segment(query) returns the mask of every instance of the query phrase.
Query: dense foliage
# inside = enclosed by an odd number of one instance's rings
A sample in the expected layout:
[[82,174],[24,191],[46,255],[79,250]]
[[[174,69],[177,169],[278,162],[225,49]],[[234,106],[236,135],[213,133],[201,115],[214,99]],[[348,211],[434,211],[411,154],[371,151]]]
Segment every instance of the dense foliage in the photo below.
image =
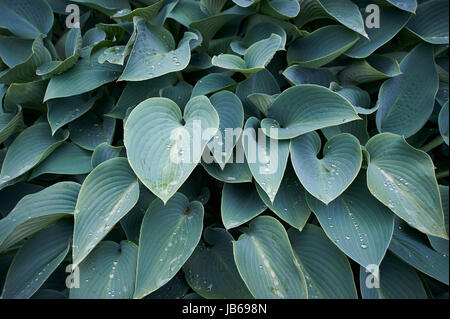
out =
[[448,212],[449,134],[448,0],[0,0],[0,283],[3,298],[427,298],[448,298],[449,272]]

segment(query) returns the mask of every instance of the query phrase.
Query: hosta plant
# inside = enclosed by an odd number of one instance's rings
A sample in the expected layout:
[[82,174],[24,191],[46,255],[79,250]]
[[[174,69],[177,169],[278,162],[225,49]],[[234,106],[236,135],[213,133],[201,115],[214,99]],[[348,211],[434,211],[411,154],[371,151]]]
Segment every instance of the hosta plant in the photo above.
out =
[[449,298],[448,184],[449,128],[448,0],[21,0],[0,0],[0,284],[2,298],[229,298],[240,299],[267,298],[316,299]]

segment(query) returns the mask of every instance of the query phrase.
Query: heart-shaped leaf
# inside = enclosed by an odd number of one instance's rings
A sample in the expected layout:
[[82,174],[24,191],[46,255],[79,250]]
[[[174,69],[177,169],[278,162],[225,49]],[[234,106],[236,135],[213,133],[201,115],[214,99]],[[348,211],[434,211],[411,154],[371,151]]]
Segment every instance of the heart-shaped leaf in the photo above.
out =
[[362,156],[361,147],[358,140],[353,136],[349,134],[341,134],[333,137],[324,146],[322,159],[317,157],[321,150],[321,142],[319,136],[315,131],[295,138],[291,142],[291,160],[296,173],[306,190],[315,197],[324,203],[328,204],[342,194],[357,176],[361,166],[362,160]]
[[[179,188],[189,176],[199,162],[204,149],[207,143],[216,133],[219,126],[219,118],[217,113],[206,96],[198,96],[190,100],[185,108],[183,117],[179,108],[173,101],[163,98],[151,98],[138,105],[130,114],[125,124],[124,144],[127,150],[128,158],[131,166],[141,181],[155,194],[165,202],[175,194]],[[202,137],[202,130],[206,130]],[[184,119],[185,125],[181,124]]]

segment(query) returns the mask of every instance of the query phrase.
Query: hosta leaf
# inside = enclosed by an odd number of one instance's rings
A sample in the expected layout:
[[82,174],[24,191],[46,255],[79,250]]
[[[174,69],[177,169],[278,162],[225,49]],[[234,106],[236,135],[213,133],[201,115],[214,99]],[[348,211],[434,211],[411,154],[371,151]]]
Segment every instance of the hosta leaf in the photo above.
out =
[[447,102],[443,105],[441,110],[439,114],[439,130],[442,137],[447,145],[449,145],[449,102],[447,99]]
[[93,112],[89,112],[69,124],[69,129],[72,141],[79,146],[87,150],[93,151],[97,146],[103,143],[111,143],[113,138],[116,124],[116,120],[109,117],[99,116]]
[[279,35],[282,39],[280,45],[280,49],[284,49],[286,42],[286,33],[283,28],[276,24],[266,22],[257,24],[251,27],[241,41],[235,41],[230,44],[231,49],[236,53],[240,55],[244,55],[246,51],[250,46],[259,41],[269,38],[273,34]]
[[[445,223],[447,234],[449,233],[449,190],[448,186],[439,185],[440,195],[441,195],[442,203],[444,214]],[[449,241],[445,239],[431,236],[428,236],[428,238],[432,247],[437,251],[443,254],[449,254]]]
[[291,165],[288,165],[284,174],[280,187],[273,203],[271,201],[267,195],[257,183],[256,187],[259,195],[265,204],[271,210],[280,218],[292,226],[300,230],[302,230],[311,214],[306,202],[305,191],[303,187],[300,183]]
[[77,198],[80,188],[79,184],[72,182],[63,182],[50,186],[39,192],[25,196],[21,199],[10,213],[5,218],[0,220],[0,252],[5,250],[21,240],[32,235],[42,229],[50,225],[60,218],[74,213]]
[[19,106],[16,111],[9,113],[3,112],[0,104],[0,143],[2,143],[10,137],[14,133],[23,126],[23,112],[22,107]]
[[417,0],[382,0],[398,8],[408,12],[415,13],[417,8]]
[[221,228],[209,227],[204,230],[204,238],[205,244],[201,241],[191,256],[182,268],[186,275],[186,279],[192,289],[204,298],[223,299],[251,299],[252,296],[241,278],[234,262],[232,244],[233,238],[228,232]]
[[308,286],[308,294],[310,299],[318,298],[345,299],[357,299],[357,293],[350,264],[344,254],[332,244],[321,229],[314,225],[309,224],[301,231],[291,228],[288,232],[289,239],[296,258],[305,276],[305,279]]
[[301,0],[301,14],[296,19],[296,24],[300,27],[313,20],[324,18],[332,18],[348,28],[360,34],[365,37],[367,37],[362,16],[357,5],[349,0]]
[[283,72],[283,76],[293,85],[310,84],[315,84],[327,87],[329,87],[330,83],[335,80],[335,76],[328,69],[324,68],[310,68],[304,67],[297,65],[293,65],[288,68]]
[[127,241],[123,241],[119,244],[109,241],[103,241],[92,252],[78,267],[79,275],[79,287],[74,287],[70,289],[70,299],[129,299],[133,297],[136,274],[136,267],[138,248],[135,244]]
[[296,0],[261,0],[261,12],[281,19],[287,19],[296,17],[299,13],[300,9],[300,3]]
[[181,299],[185,297],[190,287],[189,286],[184,278],[184,274],[180,271],[176,276],[172,278],[169,282],[157,290],[150,294],[143,299]]
[[399,65],[396,60],[382,55],[372,55],[363,60],[358,60],[342,71],[339,75],[340,81],[344,84],[361,84],[391,78],[399,75],[402,73]]
[[108,15],[111,15],[117,11],[121,10],[122,9],[130,9],[130,6],[128,0],[74,0],[73,2],[88,6],[98,10]]
[[321,129],[322,132],[328,140],[339,134],[344,133],[348,133],[356,137],[359,141],[361,145],[365,145],[369,139],[369,135],[367,129],[367,118],[364,116],[362,116],[363,121],[354,121],[340,125],[325,128]]
[[356,138],[349,134],[340,134],[330,139],[325,145],[323,149],[323,157],[319,159],[317,156],[321,150],[321,142],[319,136],[315,131],[295,138],[291,142],[291,160],[296,173],[306,190],[315,197],[324,203],[328,204],[339,196],[352,182],[357,176],[361,166],[362,160],[361,146]]
[[232,78],[224,74],[218,73],[212,73],[205,76],[196,83],[192,91],[192,97],[209,94],[228,88],[232,86],[236,83]]
[[138,245],[139,242],[140,230],[143,218],[149,206],[156,196],[148,190],[145,186],[140,183],[139,186],[139,197],[138,201],[134,207],[120,220],[121,225],[126,235],[128,240],[133,242]]
[[289,152],[289,143],[286,141],[278,141],[265,136],[262,130],[258,119],[251,117],[246,122],[242,141],[246,158],[251,172],[255,180],[268,196],[271,202],[273,202],[280,186],[287,163]]
[[237,241],[233,241],[233,248],[235,263],[242,278],[246,284],[249,290],[255,298],[266,299],[280,298],[299,299],[306,299],[308,296],[307,286],[303,272],[299,268],[286,232],[282,225],[274,218],[267,216],[260,216],[251,222],[249,229],[242,234]]
[[338,198],[327,205],[314,198],[310,195],[306,196],[309,206],[315,214],[327,236],[348,256],[364,267],[371,264],[379,265],[385,254],[391,240],[394,224],[394,215],[384,206],[371,196],[365,185],[364,176],[362,172],[348,189]]
[[145,100],[151,97],[155,97],[159,96],[159,91],[164,88],[170,86],[175,83],[177,78],[174,73],[172,73],[155,79],[137,82],[128,82],[125,87],[120,97],[115,106],[107,115],[114,118],[124,119],[126,115],[128,109],[132,109],[140,103]]
[[222,195],[221,208],[221,215],[223,223],[226,229],[235,228],[247,222],[266,210],[266,206],[260,198],[253,184],[251,183],[242,183],[238,184],[224,184]]
[[117,157],[119,157],[120,153],[124,150],[124,147],[122,146],[115,147],[110,145],[106,143],[100,143],[95,149],[92,155],[91,164],[92,167],[94,168],[101,164],[102,163],[110,159]]
[[434,167],[430,158],[427,154],[412,147],[400,136],[387,133],[373,136],[366,145],[367,150],[370,154],[370,160],[368,168],[367,181],[370,192],[397,215],[422,232],[435,236],[448,239],[445,228],[443,212],[438,187],[434,173]]
[[82,94],[88,92],[108,83],[116,80],[120,76],[121,66],[108,63],[99,64],[98,61],[97,55],[93,55],[90,59],[81,59],[71,70],[59,75],[53,76],[50,81],[44,99],[45,101],[57,98],[68,97]]
[[0,83],[10,84],[15,83],[24,83],[38,80],[41,78],[35,74],[37,67],[51,60],[50,54],[43,44],[43,38],[40,34],[33,42],[30,54],[25,60],[15,65],[5,72],[0,73]]
[[252,116],[259,117],[259,112],[248,98],[251,94],[260,93],[271,95],[278,94],[280,93],[280,89],[278,84],[276,80],[268,70],[264,69],[254,74],[245,80],[239,83],[236,89],[236,95],[240,98],[242,102],[244,107],[244,111],[246,118]]
[[41,34],[47,34],[50,30],[53,24],[54,17],[51,8],[45,0],[5,0],[0,3],[0,28],[6,28],[15,35],[21,38],[30,39],[34,39]]
[[379,100],[380,106],[377,112],[377,127],[380,132],[389,132],[402,135],[409,137],[419,131],[429,118],[433,110],[435,99],[439,84],[438,77],[433,59],[433,48],[429,45],[422,44],[413,49],[401,62],[400,67],[402,74],[384,82],[379,91]]
[[378,102],[374,107],[370,108],[371,103],[371,99],[369,93],[356,86],[345,86],[343,87],[334,82],[330,83],[330,90],[337,93],[349,101],[354,107],[358,114],[371,114],[378,110],[379,107]]
[[70,247],[70,241],[73,227],[70,221],[63,220],[47,229],[42,230],[34,236],[27,240],[25,244],[19,249],[9,269],[3,289],[2,298],[7,299],[26,299],[31,297],[41,286],[65,258],[69,251]]
[[48,81],[39,80],[34,82],[22,83],[14,83],[9,86],[4,99],[4,109],[9,112],[16,110],[17,105],[23,106],[23,108],[39,110],[40,111],[45,110],[43,103],[44,96]]
[[449,2],[444,0],[432,0],[424,3],[420,3],[417,9],[416,15],[412,17],[406,26],[407,29],[425,41],[434,44],[449,44],[449,21],[447,13],[449,10]]
[[418,232],[410,227],[402,221],[397,221],[392,241],[389,247],[390,250],[404,261],[422,272],[447,285],[449,284],[449,258],[448,254],[444,254],[434,251],[428,244],[426,238],[422,238]]
[[24,130],[14,141],[9,148],[2,166],[0,177],[0,185],[12,180],[24,174],[41,162],[57,148],[64,141],[68,138],[68,132],[59,132],[52,137],[49,125],[45,123],[38,123]]
[[[269,109],[267,115],[268,118],[262,120],[261,126],[265,134],[274,138],[281,139],[290,139],[315,130],[326,127],[341,124],[359,119],[358,115],[352,105],[344,98],[326,88],[316,85],[307,84],[293,87],[286,90],[281,93]],[[276,128],[277,136],[271,136],[271,128]],[[315,114],[321,114],[320,118]]]
[[201,203],[196,201],[190,202],[182,193],[176,193],[165,205],[161,200],[155,199],[149,207],[144,217],[141,228],[140,242],[138,256],[137,277],[134,298],[142,298],[161,287],[173,278],[193,252],[201,237],[203,222],[204,209]]
[[132,81],[141,81],[161,76],[168,73],[184,70],[190,61],[190,41],[198,38],[194,33],[186,32],[182,40],[180,41],[177,49],[175,49],[175,43],[173,37],[168,31],[161,27],[148,25],[142,18],[134,18],[137,37],[126,66],[119,80]]
[[218,180],[227,183],[244,183],[252,181],[252,174],[250,170],[247,162],[245,158],[242,142],[238,141],[233,151],[233,154],[223,169],[218,164],[213,161],[213,158],[211,158],[211,163],[207,163],[204,161],[202,161],[202,165],[207,172],[213,177]]
[[91,98],[86,94],[82,95],[72,96],[71,97],[56,99],[49,100],[47,103],[48,108],[47,117],[49,123],[52,129],[53,134],[64,125],[73,121],[80,117],[92,108],[94,104],[101,96],[97,95]]
[[67,33],[65,46],[66,52],[66,59],[62,61],[51,61],[43,64],[36,69],[36,74],[40,76],[48,76],[62,73],[70,69],[76,64],[81,52],[82,41],[81,32],[79,28],[73,28]]
[[[240,136],[244,121],[244,112],[242,104],[239,98],[234,93],[226,91],[222,91],[211,96],[210,100],[218,115],[220,122],[218,131],[210,143],[210,149],[216,161],[222,169],[223,169],[232,155],[233,150]],[[237,130],[239,134],[234,134],[235,130]]]
[[92,170],[91,159],[91,153],[88,152],[71,143],[65,142],[42,162],[34,168],[29,179],[33,179],[44,174],[54,174],[75,175],[88,173]]
[[289,64],[297,64],[303,66],[315,68],[320,67],[334,60],[351,47],[358,39],[358,35],[355,33],[342,26],[335,25],[323,27],[302,38],[295,40],[288,49],[287,57]]
[[[360,269],[360,285],[362,298],[367,299],[426,299],[427,297],[425,289],[417,273],[414,269],[403,262],[391,253],[388,253],[381,264],[379,270],[379,274],[377,277],[362,267]],[[377,280],[378,277],[379,283],[379,288],[373,287],[373,280]]]
[[73,264],[79,265],[111,229],[136,203],[139,197],[139,188],[138,181],[125,158],[114,158],[99,165],[90,173],[83,183],[77,202],[75,213],[75,221],[73,247]]
[[[344,54],[354,58],[366,58],[379,48],[385,44],[395,36],[406,24],[411,17],[411,13],[397,9],[397,8],[386,6],[381,6],[379,16],[380,20],[379,24],[379,28],[367,28],[367,32],[369,39],[362,37]],[[364,13],[363,16],[364,20],[367,19],[367,15],[372,13]]]
[[[173,195],[189,176],[199,162],[207,142],[216,132],[219,126],[219,118],[209,99],[204,96],[198,96],[190,100],[185,108],[183,117],[179,108],[173,101],[163,98],[151,98],[141,103],[132,111],[125,124],[124,143],[126,147],[129,161],[131,166],[141,181],[155,194],[165,202]],[[204,129],[212,129],[204,133],[197,145],[191,141],[195,134],[200,135]],[[184,141],[179,142],[180,136],[185,136]],[[186,125],[182,124],[183,118]]]
[[257,72],[264,68],[268,64],[275,54],[280,48],[282,38],[279,35],[272,33],[269,38],[259,41],[250,46],[245,52],[243,58],[230,54],[221,54],[212,58],[212,63],[213,65],[221,68],[228,69],[248,74]]
[[147,7],[142,8],[138,8],[132,11],[126,10],[121,10],[115,13],[112,17],[112,18],[116,18],[121,20],[122,21],[128,21],[128,22],[132,21],[135,16],[141,17],[147,20],[148,21],[150,21],[156,16],[164,1],[160,0]]
[[161,89],[160,93],[161,97],[169,98],[177,104],[183,111],[192,94],[193,88],[193,86],[185,81],[181,81],[176,84],[177,85],[167,87],[162,89]]

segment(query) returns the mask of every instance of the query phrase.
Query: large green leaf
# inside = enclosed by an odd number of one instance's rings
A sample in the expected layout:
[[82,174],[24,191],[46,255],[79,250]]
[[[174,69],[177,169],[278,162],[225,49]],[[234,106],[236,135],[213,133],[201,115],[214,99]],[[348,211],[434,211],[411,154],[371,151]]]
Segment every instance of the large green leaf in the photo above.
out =
[[[189,176],[199,162],[204,149],[209,139],[214,136],[219,126],[219,118],[217,113],[206,96],[198,96],[190,100],[185,108],[183,117],[179,108],[173,101],[165,98],[151,98],[141,103],[132,111],[125,124],[124,141],[127,150],[129,163],[141,181],[154,193],[166,203]],[[199,140],[191,141],[203,133]],[[185,125],[181,124],[184,119]]]
[[284,49],[286,42],[286,33],[283,28],[278,25],[274,23],[265,22],[253,25],[247,32],[245,36],[239,41],[235,41],[230,44],[231,49],[236,53],[240,55],[244,55],[246,51],[250,46],[259,41],[269,38],[271,34],[275,34],[279,35],[282,39],[280,45],[280,49]]
[[[445,223],[447,234],[449,233],[449,187],[447,186],[439,185],[440,195],[441,195],[442,203],[444,214]],[[445,239],[431,236],[428,236],[428,238],[432,247],[437,251],[443,254],[449,254],[449,241]]]
[[447,99],[447,102],[443,105],[441,110],[439,114],[439,130],[442,137],[447,145],[449,145],[449,102]]
[[94,151],[97,146],[103,143],[112,143],[113,138],[116,125],[116,120],[113,118],[98,115],[93,112],[89,112],[69,124],[69,129],[72,141],[79,146],[90,151]]
[[314,198],[310,195],[306,196],[309,206],[315,214],[327,236],[348,256],[360,264],[365,267],[372,264],[379,265],[385,254],[391,240],[394,226],[394,215],[385,207],[374,198],[370,194],[365,184],[364,175],[362,172],[348,189],[338,198],[327,205]]
[[309,22],[317,19],[330,18],[336,20],[348,28],[360,34],[365,37],[367,37],[362,16],[357,5],[349,0],[301,0],[301,14],[296,19],[296,24],[300,27]]
[[246,122],[242,141],[245,154],[250,170],[255,180],[268,196],[271,202],[273,202],[280,186],[284,173],[286,167],[289,154],[289,145],[288,141],[280,141],[267,137],[259,126],[260,123],[258,119],[251,117]]
[[272,202],[260,186],[256,184],[257,191],[264,203],[271,210],[280,218],[292,226],[300,230],[302,230],[306,223],[310,215],[310,211],[307,205],[305,196],[306,194],[305,190],[299,181],[291,165],[288,164],[278,191],[274,201]]
[[192,91],[192,97],[202,95],[206,95],[228,88],[232,86],[236,83],[231,77],[221,73],[212,73],[205,76],[198,81],[195,85]]
[[108,83],[116,80],[120,76],[121,66],[108,63],[99,64],[95,54],[89,59],[81,59],[71,70],[59,75],[53,76],[50,81],[44,99],[45,101],[57,98],[68,97],[82,94],[88,92]]
[[362,156],[361,147],[358,140],[352,135],[344,133],[333,137],[324,145],[322,158],[318,158],[321,148],[321,141],[319,136],[316,132],[312,132],[293,139],[290,146],[291,150],[291,160],[296,173],[306,190],[316,198],[326,204],[328,204],[342,194],[357,176],[361,166],[362,160]]
[[204,298],[221,299],[249,299],[253,298],[239,274],[234,261],[232,244],[233,238],[229,233],[222,228],[209,227],[204,230],[204,243],[202,240],[183,267],[183,270],[186,275],[186,279],[189,285],[193,290]]
[[75,221],[73,247],[73,265],[79,265],[95,247],[109,232],[116,223],[133,208],[139,197],[139,186],[138,181],[125,158],[114,158],[99,165],[89,174],[82,185],[75,209]]
[[397,215],[422,232],[435,236],[448,239],[445,227],[442,206],[438,187],[434,173],[434,166],[431,159],[427,154],[412,147],[400,136],[388,133],[373,136],[366,145],[367,150],[370,154],[370,159],[367,176],[367,182],[370,192]]
[[[380,18],[379,28],[367,28],[367,32],[369,39],[362,37],[344,54],[354,58],[366,58],[379,48],[385,44],[395,36],[406,24],[412,15],[412,14],[406,11],[403,11],[394,7],[384,6],[380,6],[379,18]],[[365,13],[362,18],[367,19],[367,15],[372,13]]]
[[255,298],[262,299],[286,298],[291,299],[304,299],[308,298],[308,292],[304,274],[300,269],[296,260],[286,232],[282,225],[274,218],[267,216],[260,216],[251,222],[249,228],[240,236],[238,240],[233,242],[233,248],[235,263],[242,278],[250,291]]
[[358,39],[358,35],[355,33],[342,26],[333,25],[323,27],[302,38],[297,39],[296,41],[292,43],[288,50],[287,57],[289,64],[296,64],[308,67],[320,67],[334,60],[351,47]]
[[242,183],[238,184],[224,184],[222,195],[221,208],[221,215],[223,223],[226,229],[234,228],[247,222],[266,210],[266,206],[260,198],[253,184],[251,183]]
[[443,254],[435,251],[429,246],[426,238],[421,237],[419,233],[400,220],[398,220],[395,229],[392,241],[389,247],[390,250],[404,261],[424,273],[447,285],[449,284],[449,258],[448,254]]
[[47,34],[50,30],[53,24],[54,19],[52,9],[45,0],[3,0],[0,4],[0,27],[8,29],[10,32],[19,37],[29,39],[34,39],[41,34]]
[[60,182],[44,189],[36,193],[24,196],[7,216],[0,220],[0,252],[5,250],[21,240],[32,235],[42,229],[47,227],[64,216],[73,214],[75,209],[76,202],[80,188],[79,184],[72,182]]
[[2,166],[0,177],[0,186],[24,174],[41,162],[57,148],[62,142],[68,138],[68,132],[59,132],[52,137],[50,126],[45,123],[38,123],[24,130],[14,141],[9,148]]
[[196,201],[190,203],[187,197],[180,193],[176,193],[165,205],[161,200],[156,199],[151,203],[145,215],[142,223],[139,244],[136,286],[134,298],[142,298],[161,287],[172,279],[191,255],[200,240],[203,227],[203,220],[204,210],[202,204]]
[[402,72],[399,65],[395,59],[380,55],[372,55],[363,60],[358,60],[350,65],[341,72],[340,71],[339,78],[343,84],[361,84],[391,78],[400,75]]
[[32,296],[63,261],[68,253],[70,248],[70,240],[72,233],[73,226],[71,221],[67,220],[63,220],[52,226],[41,231],[26,241],[16,254],[7,274],[5,284],[3,288],[2,298],[7,299],[26,299]]
[[37,68],[44,63],[48,62],[51,58],[50,54],[44,45],[42,35],[40,35],[33,41],[32,45],[30,55],[24,60],[18,63],[13,66],[8,70],[4,72],[0,73],[0,83],[12,84],[13,83],[24,83],[38,80],[41,78],[35,73]]
[[[367,299],[426,299],[427,297],[425,289],[417,273],[414,269],[403,262],[391,253],[388,253],[384,259],[380,266],[378,275],[374,274],[362,267],[360,269],[360,286],[362,298]],[[378,281],[379,288],[372,286],[375,284],[374,280]]]
[[244,73],[245,74],[249,74],[257,72],[264,68],[268,64],[280,47],[282,39],[279,35],[272,33],[269,38],[257,42],[251,45],[245,52],[242,58],[236,55],[228,54],[221,54],[212,58],[212,65],[225,69],[228,69]]
[[70,290],[70,299],[129,299],[133,297],[135,283],[138,248],[135,244],[127,241],[123,241],[119,244],[109,241],[102,241],[78,267],[76,271],[79,272],[79,287],[74,286]]
[[[261,127],[265,134],[273,138],[280,139],[290,139],[309,132],[322,128],[336,125],[360,119],[352,105],[344,98],[328,89],[318,85],[308,84],[293,87],[286,90],[278,96],[267,112],[267,118],[262,120]],[[276,134],[275,136],[271,133],[272,128]]]
[[34,168],[30,176],[30,180],[44,174],[54,174],[75,175],[88,173],[92,170],[91,159],[91,153],[88,152],[71,143],[65,142],[48,157],[42,162]]
[[379,91],[379,108],[377,112],[377,127],[380,132],[389,132],[402,135],[409,137],[419,131],[427,121],[433,111],[435,99],[439,84],[438,77],[434,62],[432,45],[421,44],[412,50],[401,62],[400,67],[402,74],[384,82]]
[[335,81],[335,77],[329,69],[325,68],[311,68],[303,67],[298,65],[294,65],[284,70],[283,75],[292,85],[311,84],[315,84],[323,86],[328,87],[332,81]]
[[449,20],[447,14],[449,10],[449,2],[445,0],[433,0],[418,4],[416,15],[412,17],[406,26],[407,29],[425,41],[434,44],[449,44]]
[[73,96],[70,97],[50,100],[47,103],[48,108],[47,117],[49,123],[52,129],[53,134],[64,125],[73,121],[80,117],[88,111],[93,107],[95,102],[100,98],[100,95],[97,95],[91,98],[86,94],[81,95]]
[[184,70],[190,61],[190,41],[198,38],[193,32],[187,32],[179,43],[177,49],[175,49],[175,42],[172,35],[164,28],[147,24],[145,20],[141,18],[134,18],[136,39],[126,66],[119,80],[134,81],[141,81],[161,76],[168,73]]
[[294,254],[304,274],[308,289],[308,294],[310,299],[318,298],[341,299],[357,299],[357,293],[350,264],[344,254],[332,244],[319,227],[309,224],[301,231],[291,228],[288,232],[289,239],[291,243]]
[[19,106],[15,111],[11,112],[3,112],[0,104],[0,143],[2,143],[6,140],[19,129],[23,126],[23,112],[22,107]]

